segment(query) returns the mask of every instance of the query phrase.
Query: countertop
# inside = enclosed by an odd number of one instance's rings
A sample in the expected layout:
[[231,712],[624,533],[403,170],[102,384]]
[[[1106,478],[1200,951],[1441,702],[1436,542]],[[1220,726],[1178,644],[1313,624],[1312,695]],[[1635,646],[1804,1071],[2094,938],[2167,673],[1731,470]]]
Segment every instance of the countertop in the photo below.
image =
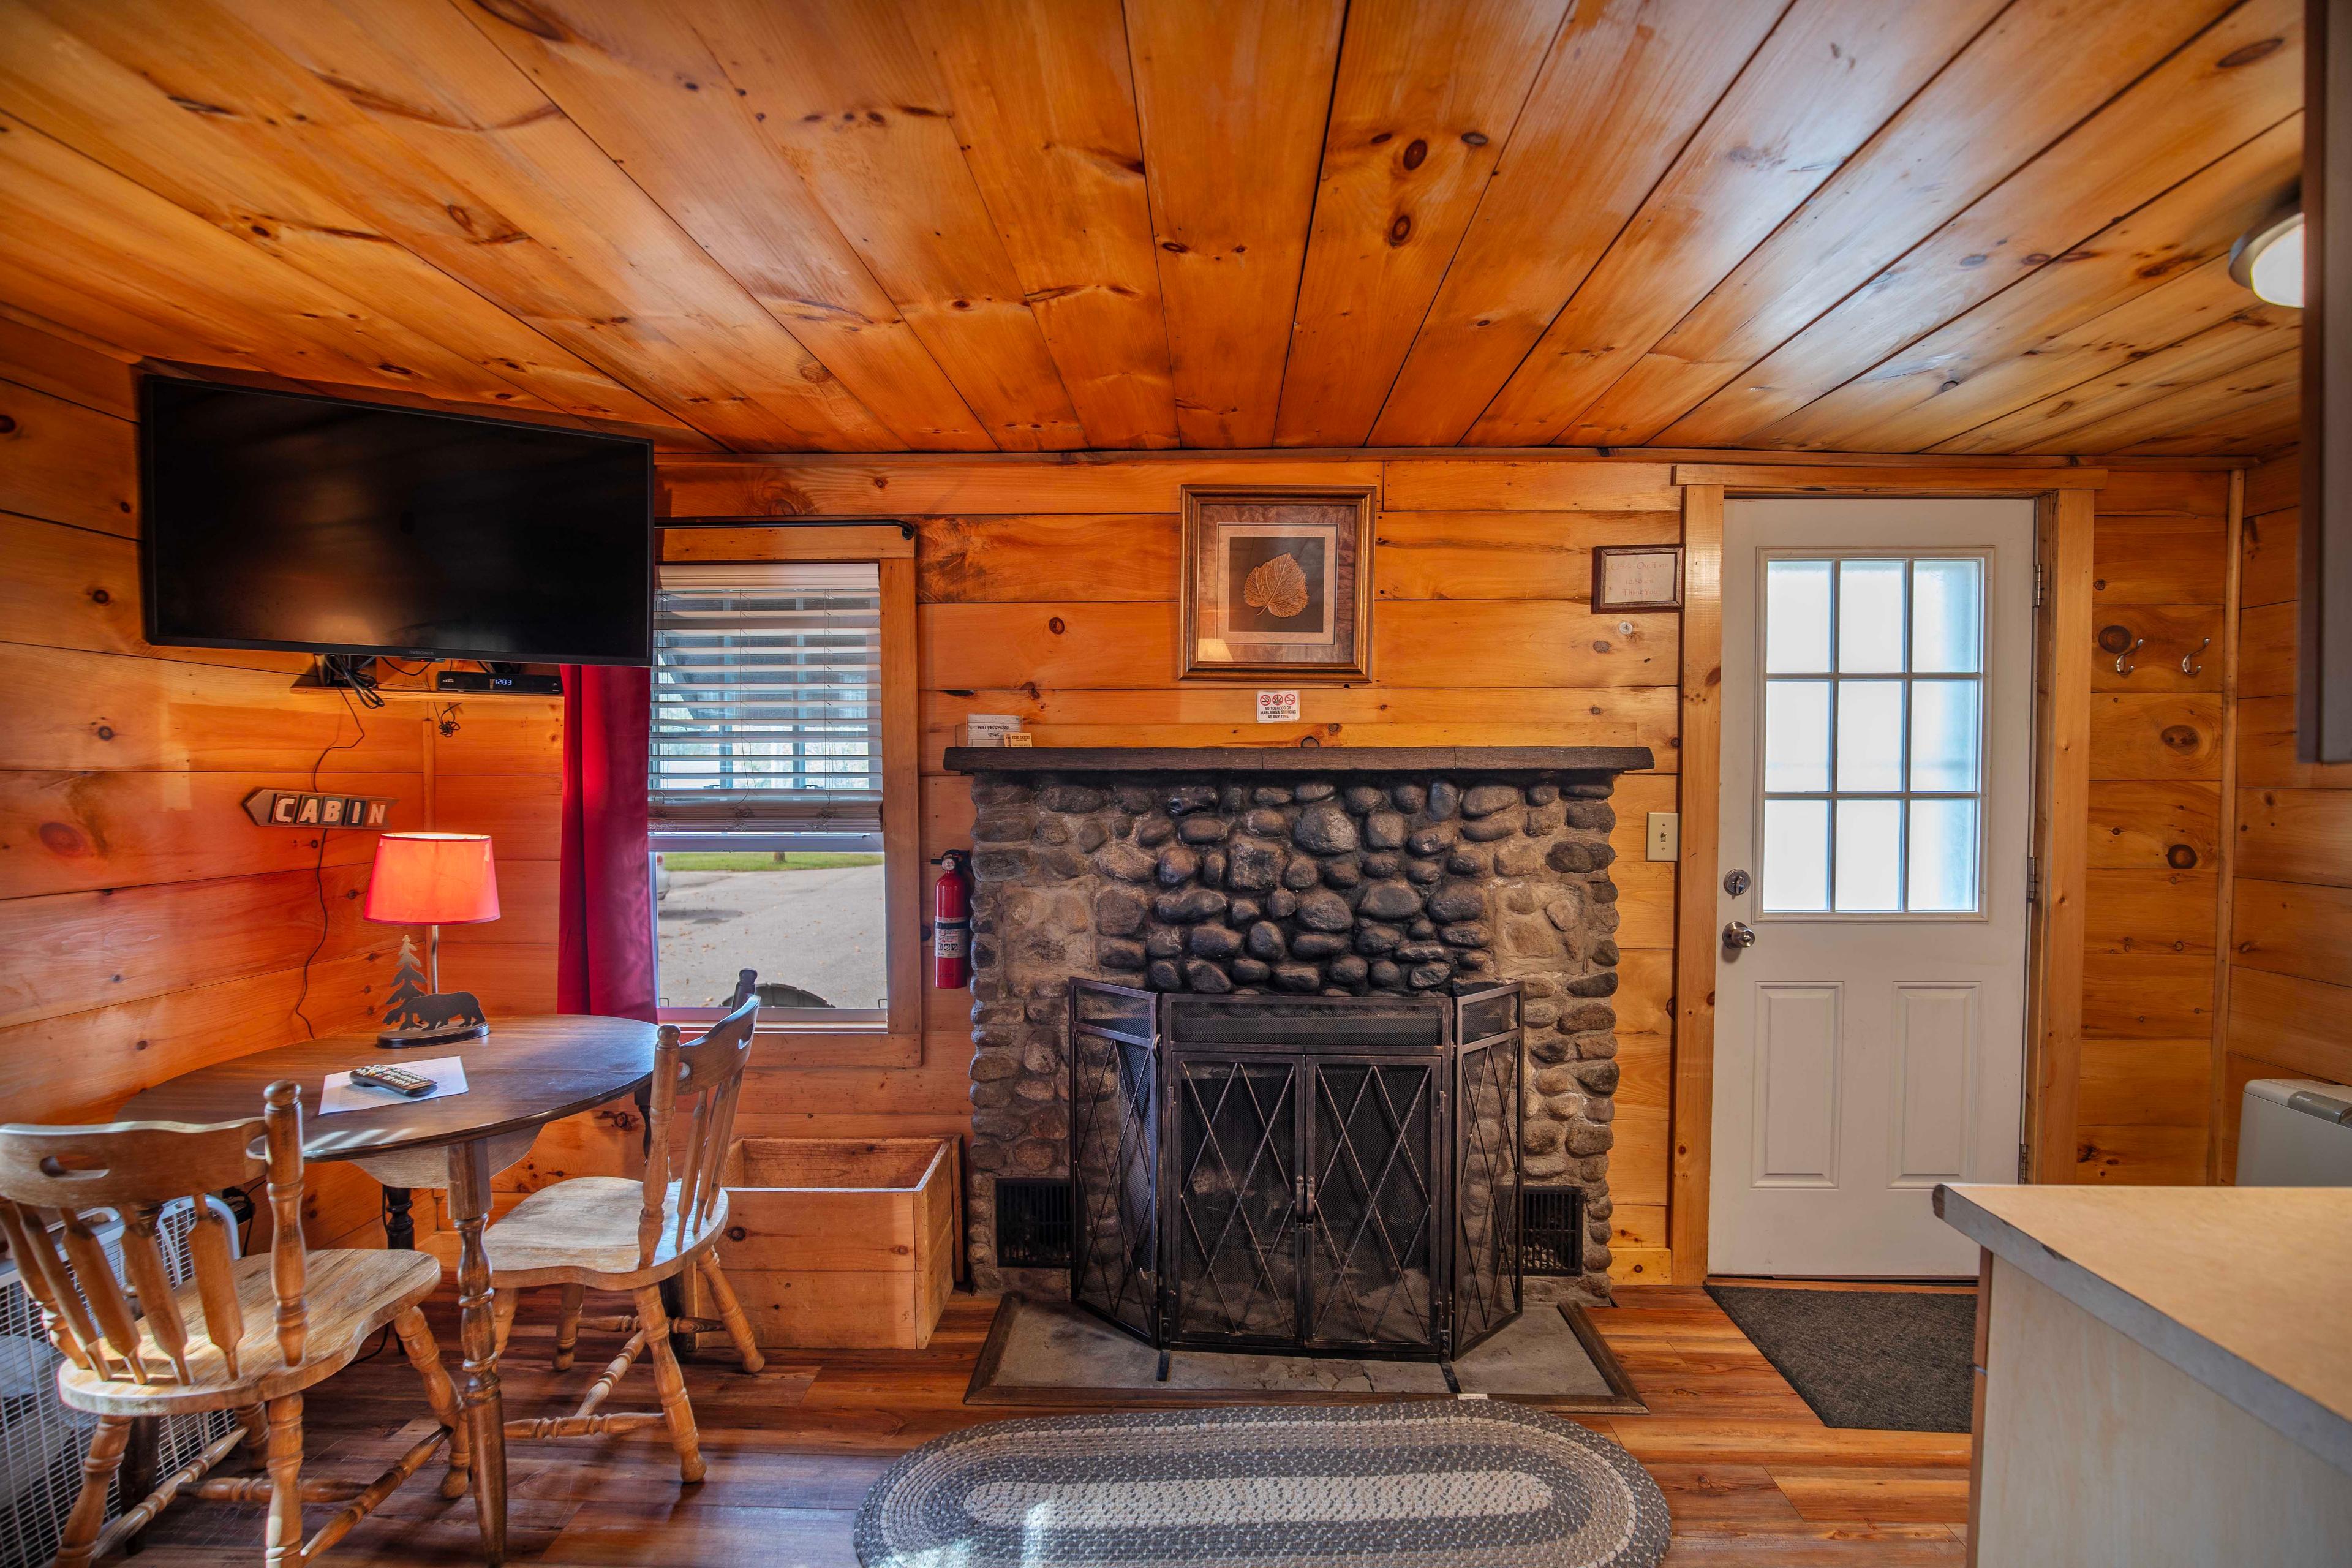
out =
[[2352,1188],[2102,1187],[2070,1185],[1944,1185],[1935,1194],[1937,1213],[1984,1247],[2347,1474],[2352,1476]]

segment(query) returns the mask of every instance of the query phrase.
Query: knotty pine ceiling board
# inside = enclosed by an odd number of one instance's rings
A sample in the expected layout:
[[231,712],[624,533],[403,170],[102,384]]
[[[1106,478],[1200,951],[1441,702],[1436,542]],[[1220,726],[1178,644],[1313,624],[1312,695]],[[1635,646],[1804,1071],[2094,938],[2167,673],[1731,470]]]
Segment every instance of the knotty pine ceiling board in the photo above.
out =
[[[383,319],[394,320],[479,367],[480,376],[450,386],[430,366],[393,358],[414,374],[398,382],[442,395],[535,407],[681,432],[680,423],[451,277],[369,229],[364,219],[316,184],[282,171],[256,148],[226,108],[173,91],[168,60],[135,54],[142,73],[27,5],[0,6],[0,99],[37,130],[91,159],[152,205],[174,205]],[[244,250],[215,244],[204,249],[225,259],[211,274],[227,287],[238,288]],[[80,22],[100,39],[110,36],[101,15]],[[168,229],[180,226],[175,216],[149,218]],[[131,198],[115,191],[93,199],[119,203]]]
[[1362,444],[1490,178],[1565,12],[1566,0],[1354,0],[1349,12],[1317,188],[1313,221],[1283,384],[1275,441],[1283,446],[1350,446]]
[[2299,0],[0,0],[0,308],[131,355],[642,431],[670,448],[852,451],[1539,444],[1911,452],[2259,452],[2293,437],[2292,314],[2264,310],[2220,271],[2229,242],[2293,180],[2302,68]]
[[1372,427],[1370,442],[1384,446],[1454,445],[1537,342],[1772,29],[1780,7],[1769,5],[1723,5],[1714,0],[1580,0],[1543,66],[1526,106]]
[[945,85],[959,142],[1092,448],[1163,448],[1179,445],[1168,335],[1124,19],[1118,0],[974,0],[952,5],[907,0],[904,11],[919,42],[929,49]]
[[1871,278],[2070,130],[2088,105],[2104,103],[2203,30],[2232,0],[2152,7],[2144,0],[2016,0],[1961,49],[1811,199],[1575,420],[1560,439],[1571,445],[1623,445],[1645,442]]
[[1170,342],[1179,431],[1186,446],[1262,447],[1272,444],[1339,54],[1345,0],[1127,0],[1125,10]]
[[919,332],[803,180],[764,135],[744,94],[732,90],[717,59],[684,10],[667,5],[618,5],[589,0],[534,0],[530,7],[474,7],[470,17],[484,33],[905,446],[922,449],[991,450],[996,446]]
[[[1738,445],[1765,439],[1780,420],[1790,421],[1785,439],[1810,446],[1813,436],[1868,439],[1852,416],[1829,409],[1811,430],[1798,412],[1834,393],[1965,311],[2054,263],[2078,268],[2083,243],[2118,216],[2141,209],[2300,110],[2302,0],[2249,0],[2095,111],[2049,149],[1660,434],[1660,444]],[[2240,164],[2214,168],[2221,183],[2257,201],[2277,193],[2272,182],[2294,175]]]
[[1681,156],[1465,437],[1473,445],[1541,445],[1560,437],[1631,365],[1796,210],[2000,10],[2004,0],[1943,0],[1905,6],[1875,0],[1796,0]]
[[[1964,311],[1857,379],[1770,427],[1776,444],[1832,446],[1884,441],[1899,450],[1919,450],[2073,383],[2042,379],[2040,348],[2181,272],[2226,257],[2231,242],[2258,218],[2302,166],[2300,110],[2120,220],[2069,247],[2059,258]],[[2172,341],[2165,328],[2150,341],[2127,343],[2123,353],[2145,353]]]
[[1012,451],[1081,447],[1087,441],[1037,320],[993,226],[959,142],[944,85],[888,0],[683,0],[683,5],[772,143],[804,179],[924,339],[997,446]]

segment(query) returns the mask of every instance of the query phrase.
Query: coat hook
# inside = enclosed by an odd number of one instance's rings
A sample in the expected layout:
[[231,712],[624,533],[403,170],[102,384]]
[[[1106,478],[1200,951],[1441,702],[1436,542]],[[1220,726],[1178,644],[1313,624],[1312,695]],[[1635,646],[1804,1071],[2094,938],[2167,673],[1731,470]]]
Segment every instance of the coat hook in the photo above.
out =
[[2117,653],[2114,667],[2118,676],[2127,678],[2136,668],[2131,658],[2145,643],[2145,637],[2135,637],[2128,647]]
[[2210,645],[2212,639],[2209,637],[2201,640],[2199,649],[2191,653],[2184,654],[2180,661],[2180,668],[2185,676],[2194,678],[2201,674],[2202,665],[2194,662]]

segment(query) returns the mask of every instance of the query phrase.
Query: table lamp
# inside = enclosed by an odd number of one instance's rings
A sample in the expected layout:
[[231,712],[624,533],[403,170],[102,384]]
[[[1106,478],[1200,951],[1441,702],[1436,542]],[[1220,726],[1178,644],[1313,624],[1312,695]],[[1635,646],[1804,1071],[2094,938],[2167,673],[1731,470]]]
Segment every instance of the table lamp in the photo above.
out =
[[403,939],[401,967],[378,1039],[384,1046],[405,1047],[478,1037],[488,1034],[484,1010],[472,993],[441,993],[438,972],[438,928],[443,924],[477,923],[497,920],[500,914],[490,838],[483,834],[384,833],[378,839],[362,917],[374,923],[428,927],[428,992],[420,984],[411,939]]

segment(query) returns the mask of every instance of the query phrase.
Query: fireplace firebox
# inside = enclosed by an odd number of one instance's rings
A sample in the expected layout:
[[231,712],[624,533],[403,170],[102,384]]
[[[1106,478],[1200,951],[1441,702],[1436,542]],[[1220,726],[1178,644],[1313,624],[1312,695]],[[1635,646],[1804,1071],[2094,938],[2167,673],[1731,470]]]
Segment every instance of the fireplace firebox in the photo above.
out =
[[1073,1300],[1099,1317],[1157,1346],[1450,1361],[1509,1322],[1521,1310],[1522,993],[1518,984],[1458,984],[1434,994],[1350,996],[1168,994],[1077,979],[1069,987]]

